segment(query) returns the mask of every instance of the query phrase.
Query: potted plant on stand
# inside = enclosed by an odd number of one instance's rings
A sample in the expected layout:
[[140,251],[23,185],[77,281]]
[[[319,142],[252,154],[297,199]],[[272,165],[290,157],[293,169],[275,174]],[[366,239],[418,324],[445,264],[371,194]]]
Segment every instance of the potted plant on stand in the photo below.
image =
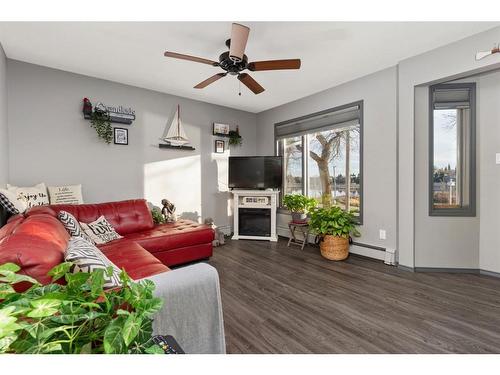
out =
[[358,237],[360,234],[356,227],[354,215],[350,212],[345,211],[338,207],[332,207],[315,209],[311,214],[311,219],[309,224],[313,231],[321,237],[320,248],[322,256],[331,260],[343,260],[347,258],[349,254],[349,239],[351,235]]
[[299,194],[286,194],[283,199],[283,203],[284,207],[290,211],[292,217],[292,221],[296,223],[303,223],[307,221],[307,217],[308,213],[316,207],[317,203],[315,199],[307,197],[303,195]]

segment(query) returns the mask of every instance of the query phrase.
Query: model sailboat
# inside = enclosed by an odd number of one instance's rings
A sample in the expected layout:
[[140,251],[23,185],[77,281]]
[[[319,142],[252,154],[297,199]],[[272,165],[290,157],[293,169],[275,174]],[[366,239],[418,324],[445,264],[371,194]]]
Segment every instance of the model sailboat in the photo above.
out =
[[177,104],[177,108],[172,120],[170,126],[166,126],[163,134],[160,140],[164,142],[159,144],[160,148],[174,148],[181,149],[194,150],[194,148],[189,145],[190,142],[183,128],[180,116],[180,106]]

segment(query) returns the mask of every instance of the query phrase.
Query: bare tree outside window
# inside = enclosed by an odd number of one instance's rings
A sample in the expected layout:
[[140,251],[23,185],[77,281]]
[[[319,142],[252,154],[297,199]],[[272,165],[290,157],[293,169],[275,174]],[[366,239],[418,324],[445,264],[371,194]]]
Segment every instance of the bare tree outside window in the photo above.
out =
[[[329,207],[336,205],[348,210],[352,209],[359,214],[359,207],[360,203],[359,196],[359,125],[347,128],[331,130],[314,133],[307,136],[309,153],[308,154],[309,158],[315,163],[315,168],[310,167],[309,176],[309,190],[308,195],[317,199],[319,204],[324,207]],[[351,161],[357,158],[355,171],[352,171]],[[304,147],[300,144],[296,148],[302,153]],[[353,151],[355,154],[353,159]]]
[[327,207],[336,206],[354,213],[362,224],[362,140],[363,102],[359,101],[275,124],[276,143],[278,154],[283,156],[283,195],[290,194],[302,194],[315,199],[320,207]]

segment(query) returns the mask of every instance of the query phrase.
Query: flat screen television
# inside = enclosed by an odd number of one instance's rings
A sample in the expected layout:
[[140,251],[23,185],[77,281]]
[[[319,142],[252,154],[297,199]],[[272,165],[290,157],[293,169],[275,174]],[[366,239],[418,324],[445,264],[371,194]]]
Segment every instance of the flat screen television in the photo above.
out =
[[249,157],[229,157],[229,188],[234,189],[249,189],[253,190],[264,189],[279,189],[282,185],[282,166],[283,161],[281,156],[253,156]]

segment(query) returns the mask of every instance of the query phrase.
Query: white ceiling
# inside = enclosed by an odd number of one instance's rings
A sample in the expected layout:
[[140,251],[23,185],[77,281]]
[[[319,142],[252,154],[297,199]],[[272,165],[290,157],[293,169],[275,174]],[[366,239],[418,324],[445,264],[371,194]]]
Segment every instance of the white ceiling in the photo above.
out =
[[[256,96],[242,85],[242,95],[238,96],[239,80],[230,75],[199,91],[191,87],[221,70],[207,65],[163,57],[163,53],[167,50],[215,60],[226,50],[224,43],[230,36],[231,24],[227,22],[165,22],[151,23],[133,22],[71,23],[0,22],[0,40],[8,57],[14,59],[123,83],[253,112],[259,112],[292,101],[396,64],[401,60],[500,25],[492,22],[396,22],[377,22],[241,22],[252,28],[246,50],[250,61],[289,58],[300,58],[302,62],[301,70],[249,72],[267,91]],[[478,49],[486,49],[492,46],[478,46]]]

